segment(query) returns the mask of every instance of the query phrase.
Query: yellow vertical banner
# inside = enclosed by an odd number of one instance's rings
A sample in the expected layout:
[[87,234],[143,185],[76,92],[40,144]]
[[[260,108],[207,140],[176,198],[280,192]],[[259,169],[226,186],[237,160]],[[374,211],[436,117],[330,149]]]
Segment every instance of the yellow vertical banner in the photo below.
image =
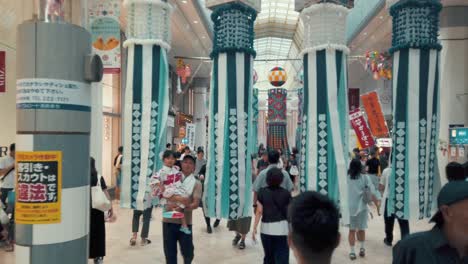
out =
[[62,178],[62,152],[58,151],[44,151],[40,152],[16,152],[16,191],[15,214],[15,222],[22,224],[52,224],[61,222],[61,200]]

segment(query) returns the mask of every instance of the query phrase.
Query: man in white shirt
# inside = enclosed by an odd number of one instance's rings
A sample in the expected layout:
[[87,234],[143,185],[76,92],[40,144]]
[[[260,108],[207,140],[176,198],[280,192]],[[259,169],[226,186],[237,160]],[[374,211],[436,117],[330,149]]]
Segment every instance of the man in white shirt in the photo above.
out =
[[14,189],[15,185],[15,143],[11,144],[9,149],[10,151],[9,155],[4,157],[0,161],[0,190],[1,194],[0,199],[4,205],[5,204],[9,193]]
[[397,219],[400,227],[401,239],[402,239],[408,235],[410,231],[409,228],[409,224],[408,220],[398,218],[393,214],[388,214],[387,210],[388,198],[388,194],[390,190],[391,165],[387,167],[387,161],[381,161],[381,168],[384,168],[380,179],[379,190],[383,194],[382,201],[384,201],[385,205],[381,207],[381,211],[383,209],[384,220],[385,224],[385,230],[386,236],[384,240],[384,244],[388,246],[392,246],[393,238],[393,230],[394,226],[395,218]]

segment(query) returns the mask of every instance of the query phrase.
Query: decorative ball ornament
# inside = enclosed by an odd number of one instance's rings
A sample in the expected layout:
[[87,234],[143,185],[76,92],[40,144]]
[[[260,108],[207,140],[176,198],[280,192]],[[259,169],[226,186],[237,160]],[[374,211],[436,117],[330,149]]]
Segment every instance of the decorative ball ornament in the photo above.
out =
[[287,80],[287,76],[286,72],[283,68],[279,67],[274,67],[276,68],[271,69],[269,73],[268,77],[270,84],[271,84],[276,87],[280,87],[280,86],[284,85]]
[[255,69],[253,71],[253,84],[256,84],[258,80],[258,75]]

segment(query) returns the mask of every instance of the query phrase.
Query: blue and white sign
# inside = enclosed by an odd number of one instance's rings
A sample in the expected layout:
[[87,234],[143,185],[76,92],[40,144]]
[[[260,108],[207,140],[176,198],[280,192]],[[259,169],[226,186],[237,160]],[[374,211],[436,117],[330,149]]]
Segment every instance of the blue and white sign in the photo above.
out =
[[59,110],[69,110],[89,112],[91,111],[91,101],[90,97],[91,91],[89,84],[74,81],[54,79],[21,79],[17,81],[17,96],[16,94],[17,109],[36,109]]
[[459,127],[457,128],[451,128],[450,131],[450,140],[449,138],[450,145],[464,145],[468,144],[468,127]]

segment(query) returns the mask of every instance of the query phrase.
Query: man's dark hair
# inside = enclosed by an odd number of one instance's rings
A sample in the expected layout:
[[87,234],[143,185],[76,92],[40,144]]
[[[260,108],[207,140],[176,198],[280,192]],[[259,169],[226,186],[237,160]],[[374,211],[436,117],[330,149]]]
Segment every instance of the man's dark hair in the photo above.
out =
[[123,153],[123,146],[120,146],[118,149],[119,154],[120,153]]
[[317,192],[308,191],[301,194],[294,198],[289,208],[288,216],[291,228],[290,237],[293,243],[303,258],[308,259],[312,259],[318,256],[326,257],[330,258],[334,250],[339,245],[339,212],[335,203],[325,196]]
[[381,159],[380,162],[381,169],[382,171],[388,167],[388,161],[385,159]]
[[189,155],[185,155],[183,159],[183,161],[187,160],[188,159],[192,161],[194,165],[195,163],[196,165],[196,160],[193,156],[188,154]]
[[204,150],[199,148],[197,152],[197,154],[203,153],[204,155]]
[[272,168],[268,170],[266,180],[268,187],[275,188],[279,187],[283,181],[284,177],[284,176],[281,169],[277,168]]
[[280,155],[278,151],[276,150],[270,150],[268,153],[268,162],[271,164],[277,164],[279,161]]
[[172,146],[171,143],[167,143],[166,146],[166,148],[170,148]]
[[461,164],[456,162],[450,162],[446,167],[446,174],[448,181],[457,181],[461,180],[461,181],[465,180],[466,176],[465,174],[465,170]]
[[174,152],[170,150],[165,150],[162,156],[162,158],[163,160],[170,157],[176,158],[176,156]]
[[185,151],[189,150],[190,152],[190,147],[186,146],[184,149],[184,151]]
[[12,143],[9,148],[10,152],[15,151],[15,143]]

